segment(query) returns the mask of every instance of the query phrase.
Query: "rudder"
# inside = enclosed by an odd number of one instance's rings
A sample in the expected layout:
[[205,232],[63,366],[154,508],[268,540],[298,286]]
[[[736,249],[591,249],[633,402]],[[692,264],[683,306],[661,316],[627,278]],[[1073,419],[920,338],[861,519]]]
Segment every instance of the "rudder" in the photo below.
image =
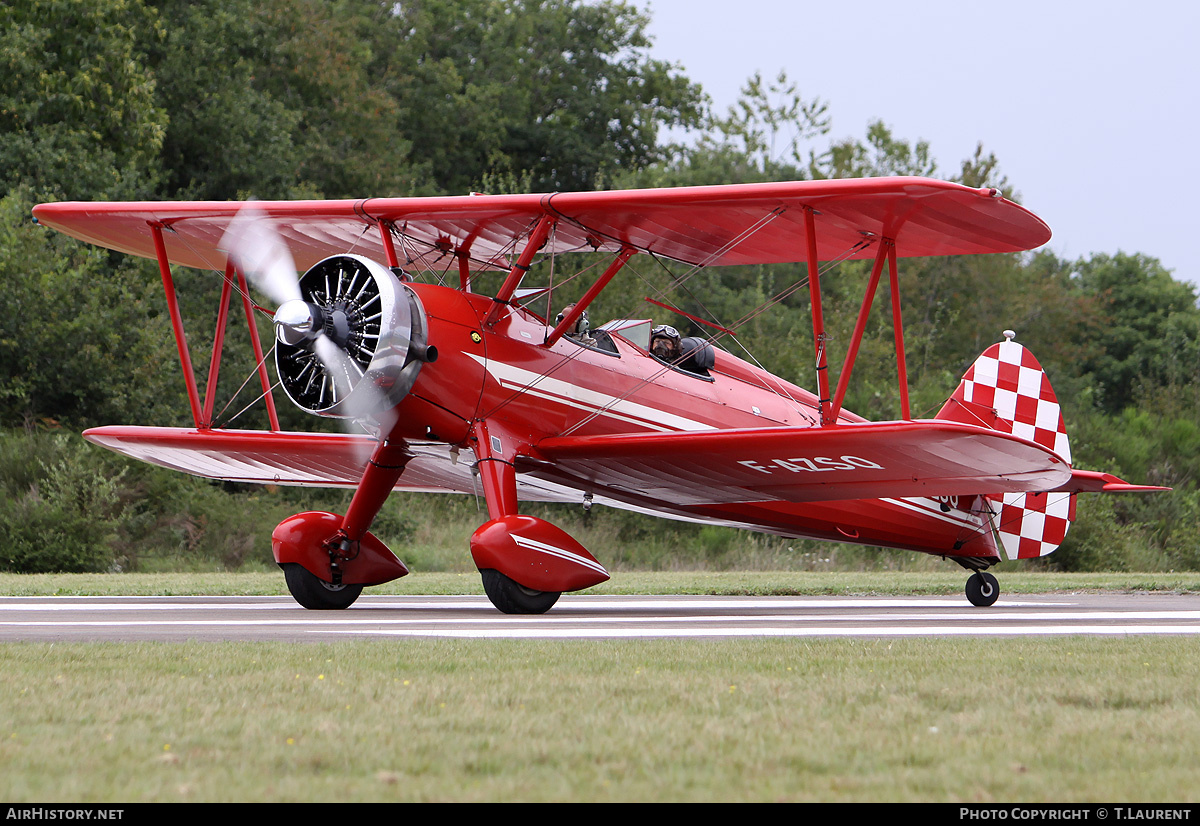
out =
[[[1059,404],[1044,370],[1031,352],[1013,340],[1015,333],[1005,330],[1005,340],[988,348],[965,373],[958,387],[935,418],[973,424],[1010,433],[1048,448],[1070,466],[1071,459],[1070,447]],[[1075,515],[1075,494],[1063,492],[1027,492],[989,495],[985,498],[993,505],[992,524],[1008,559],[1041,557],[1053,552],[1062,542]]]

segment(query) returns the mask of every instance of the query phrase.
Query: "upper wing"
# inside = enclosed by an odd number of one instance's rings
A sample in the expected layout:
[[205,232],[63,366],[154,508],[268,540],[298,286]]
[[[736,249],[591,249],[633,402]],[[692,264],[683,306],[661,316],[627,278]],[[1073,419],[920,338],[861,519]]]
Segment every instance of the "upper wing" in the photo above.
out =
[[549,438],[537,444],[538,462],[522,470],[578,488],[613,495],[640,495],[666,504],[689,505],[777,500],[802,501],[992,493],[1053,489],[1071,480],[1071,468],[1051,451],[1033,442],[1005,433],[949,421],[846,424],[833,428],[781,428]]
[[[694,264],[713,265],[795,262],[806,260],[805,208],[815,210],[818,259],[873,257],[874,249],[863,241],[882,238],[896,240],[898,254],[906,257],[1019,251],[1040,246],[1050,239],[1050,229],[1034,214],[988,189],[973,189],[949,182],[920,178],[873,178],[575,193],[315,201],[256,201],[290,246],[298,267],[305,269],[328,255],[351,252],[386,261],[381,225],[392,233],[401,261],[461,254],[470,259],[472,269],[509,268],[508,253],[544,214],[559,219],[544,251],[616,250],[626,247]],[[149,224],[162,225],[168,258],[177,264],[208,269],[223,269],[225,258],[218,245],[241,202],[63,202],[36,206],[33,214],[38,221],[93,244],[144,257],[156,257]]]

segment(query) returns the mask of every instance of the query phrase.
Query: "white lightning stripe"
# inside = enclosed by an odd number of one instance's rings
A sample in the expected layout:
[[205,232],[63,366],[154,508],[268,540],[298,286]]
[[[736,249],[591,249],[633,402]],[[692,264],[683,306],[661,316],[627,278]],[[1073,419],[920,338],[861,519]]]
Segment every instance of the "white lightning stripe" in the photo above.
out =
[[[583,404],[552,394],[539,392],[536,388],[509,381],[500,381],[501,386],[526,393],[530,395],[591,413],[597,412],[597,408],[592,406]],[[615,414],[610,409],[603,412],[606,417],[645,427],[660,432],[676,432],[671,428],[662,426],[656,423],[640,419]]]
[[526,537],[513,533],[509,534],[517,545],[571,562],[607,575],[608,573],[601,565],[576,553]]
[[471,354],[466,354],[483,366],[502,386],[526,391],[566,405],[629,421],[618,414],[633,418],[638,423],[657,430],[671,429],[687,431],[716,430],[714,426],[693,420],[651,407],[619,398],[505,363]]
[[936,500],[907,498],[903,499],[885,498],[882,501],[910,510],[963,527],[978,528],[982,527],[982,519],[974,520],[969,517],[956,516],[951,513],[942,512],[940,507],[926,505],[922,502]]

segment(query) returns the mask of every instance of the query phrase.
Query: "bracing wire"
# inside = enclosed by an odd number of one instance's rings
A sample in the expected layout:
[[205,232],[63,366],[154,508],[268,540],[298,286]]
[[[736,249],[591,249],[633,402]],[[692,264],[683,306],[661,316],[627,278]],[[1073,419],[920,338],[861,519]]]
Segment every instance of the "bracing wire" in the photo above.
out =
[[[732,325],[721,325],[727,328],[705,337],[706,342],[711,344],[728,335],[766,375],[770,375],[750,351],[732,332],[775,305],[808,283],[807,273],[792,285],[744,316]],[[570,435],[620,402],[626,400],[646,384],[655,381],[674,367],[667,365],[658,371],[640,380],[628,391],[565,430],[562,435]],[[796,412],[807,417],[800,402],[791,395],[781,380],[778,388],[770,382],[765,382],[765,388],[791,404]],[[826,264],[818,273],[818,278],[862,249],[870,241],[860,241]],[[699,271],[694,267],[673,283],[680,286]],[[685,291],[712,319],[716,316],[685,287]],[[652,257],[669,273],[671,273],[656,255]],[[647,280],[634,270],[647,286],[652,286]],[[658,295],[665,295],[665,291],[659,290]]]

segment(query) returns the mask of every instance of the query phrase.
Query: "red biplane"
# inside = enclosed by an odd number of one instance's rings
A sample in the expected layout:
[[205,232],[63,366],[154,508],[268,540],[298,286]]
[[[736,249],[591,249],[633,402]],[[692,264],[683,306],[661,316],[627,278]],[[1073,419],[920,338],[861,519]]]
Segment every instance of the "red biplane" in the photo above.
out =
[[[1031,249],[1047,242],[1051,232],[1038,217],[992,190],[918,178],[882,178],[581,193],[275,202],[52,203],[34,208],[37,221],[95,245],[158,260],[194,420],[192,427],[101,426],[84,434],[92,442],[145,461],[214,479],[292,485],[353,486],[355,493],[345,515],[308,511],[285,520],[273,532],[273,552],[298,603],[309,608],[347,608],[365,587],[404,576],[407,567],[368,530],[391,491],[483,492],[489,518],[469,540],[490,601],[504,613],[543,613],[564,593],[608,579],[604,566],[560,527],[521,512],[521,501],[593,503],[764,532],[914,550],[950,558],[971,572],[965,590],[973,605],[991,605],[999,595],[996,579],[985,570],[1001,559],[1045,556],[1061,543],[1074,515],[1076,492],[1151,490],[1103,473],[1074,470],[1058,403],[1039,363],[1010,333],[980,356],[934,419],[913,420],[909,412],[897,271],[897,257],[1002,253]],[[800,388],[713,345],[725,331],[689,338],[644,319],[624,318],[591,329],[586,309],[637,254],[680,262],[694,270],[708,266],[800,262],[810,292],[817,393]],[[898,421],[870,423],[841,407],[873,298],[886,266],[890,280],[901,408]],[[268,432],[213,427],[213,404],[231,292],[241,292],[270,422]],[[818,261],[873,260],[867,288],[836,386],[829,379]],[[176,299],[171,264],[225,272],[206,392],[200,395]],[[537,257],[580,251],[608,254],[612,260],[581,297],[552,322],[527,307],[521,281]],[[279,426],[254,316],[273,312],[278,387],[304,412],[356,422],[366,435],[284,432]],[[247,275],[277,306],[266,310],[250,302]],[[480,272],[499,270],[495,295],[477,293]],[[438,283],[419,283],[412,274],[439,260]]]

